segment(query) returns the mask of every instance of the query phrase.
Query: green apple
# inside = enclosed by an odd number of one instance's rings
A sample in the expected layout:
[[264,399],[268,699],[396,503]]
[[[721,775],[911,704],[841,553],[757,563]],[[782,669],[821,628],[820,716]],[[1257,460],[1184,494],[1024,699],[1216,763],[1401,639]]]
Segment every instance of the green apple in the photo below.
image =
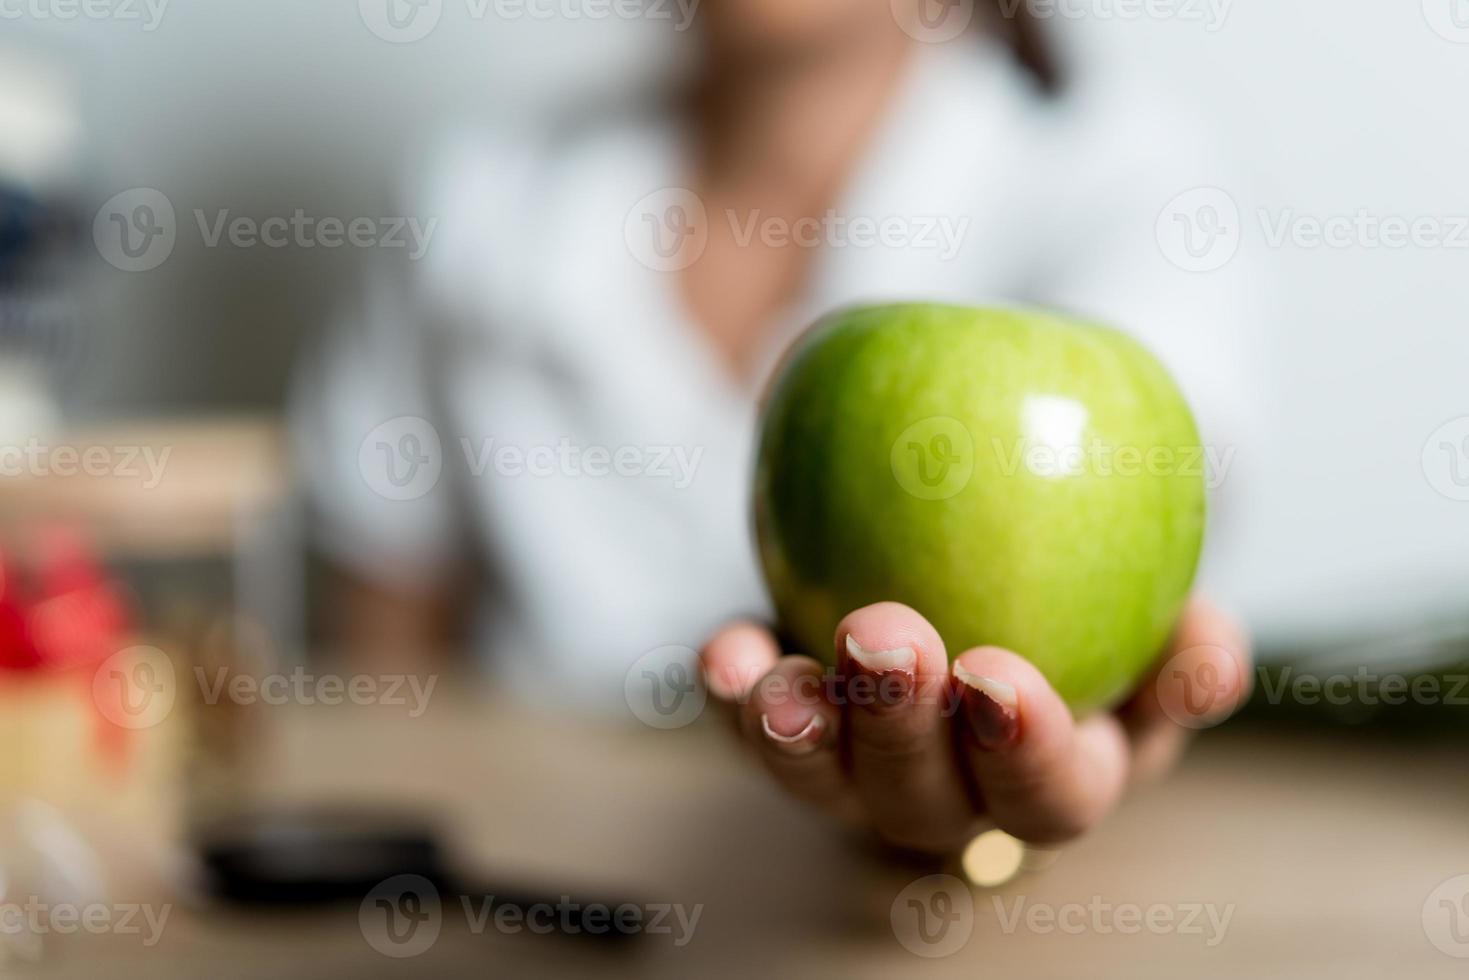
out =
[[933,622],[952,656],[978,645],[1001,645],[1033,661],[1078,715],[1113,705],[1131,690],[1162,650],[1189,591],[1199,558],[1205,520],[1204,455],[1193,417],[1176,384],[1152,354],[1122,332],[1048,312],[906,303],[846,310],[820,321],[789,351],[766,397],[755,481],[755,522],[763,569],[782,624],[803,652],[831,661],[835,625],[851,609],[882,600],[905,602]]

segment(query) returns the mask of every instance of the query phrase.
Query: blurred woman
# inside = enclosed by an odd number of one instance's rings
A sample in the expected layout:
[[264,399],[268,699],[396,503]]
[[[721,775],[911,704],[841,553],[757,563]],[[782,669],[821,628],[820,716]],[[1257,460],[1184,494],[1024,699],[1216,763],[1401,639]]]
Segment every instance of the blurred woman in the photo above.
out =
[[[476,645],[505,684],[535,701],[626,711],[625,680],[640,656],[671,646],[701,648],[710,694],[737,707],[741,730],[788,790],[906,846],[941,852],[961,843],[984,814],[1030,840],[1059,840],[1092,825],[1115,801],[1129,778],[1167,764],[1184,738],[1152,687],[1119,715],[1075,721],[1045,681],[1013,652],[966,652],[971,683],[955,717],[920,699],[861,709],[829,702],[762,704],[755,683],[769,670],[793,676],[821,669],[803,657],[778,658],[747,527],[747,498],[757,395],[781,350],[817,315],[851,302],[917,298],[973,304],[1031,302],[1076,310],[1133,329],[1173,370],[1196,405],[1211,443],[1236,424],[1242,398],[1232,325],[1237,295],[1223,280],[1194,276],[1167,262],[1153,224],[1171,197],[1214,181],[1207,149],[1172,117],[1123,91],[1066,85],[1024,3],[1012,15],[925,0],[705,0],[698,12],[698,69],[667,103],[536,133],[463,134],[447,142],[416,186],[404,212],[440,221],[426,256],[373,272],[301,387],[300,446],[326,553],[347,575],[336,621],[344,644],[384,660],[430,647],[468,601]],[[910,608],[887,604],[851,612],[839,668],[952,684],[941,638]],[[1179,628],[1180,649],[1215,649],[1232,697],[1246,684],[1245,642],[1233,624],[1199,600]]]

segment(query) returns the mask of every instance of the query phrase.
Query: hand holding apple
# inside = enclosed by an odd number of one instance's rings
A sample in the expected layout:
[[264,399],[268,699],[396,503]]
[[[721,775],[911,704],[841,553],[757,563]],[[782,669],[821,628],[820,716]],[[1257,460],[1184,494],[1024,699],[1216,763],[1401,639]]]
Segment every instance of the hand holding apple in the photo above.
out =
[[[788,356],[766,402],[755,491],[756,525],[766,574],[780,618],[801,655],[783,657],[772,632],[752,623],[729,626],[702,653],[706,682],[781,785],[798,797],[869,826],[896,845],[940,853],[964,844],[985,816],[1021,839],[1052,843],[1082,832],[1112,807],[1130,779],[1156,774],[1177,756],[1189,729],[1212,723],[1239,703],[1250,686],[1248,642],[1235,624],[1204,601],[1187,601],[1203,532],[1204,487],[1197,432],[1186,404],[1168,375],[1146,351],[1122,334],[1050,314],[913,304],[846,311],[818,324]],[[1198,704],[1184,685],[1156,681],[1168,677],[1209,678],[1212,697]],[[1116,714],[1099,713],[1135,692]]]
[[943,640],[930,622],[910,608],[890,601],[853,610],[838,623],[832,647],[836,672],[808,655],[783,656],[772,632],[754,623],[733,623],[711,638],[700,655],[711,700],[726,706],[740,735],[786,792],[906,849],[945,854],[962,847],[987,821],[1033,844],[1062,842],[1095,825],[1115,804],[1128,784],[1153,778],[1173,764],[1192,729],[1215,723],[1244,697],[1250,685],[1249,645],[1234,621],[1197,598],[1189,603],[1156,670],[1217,679],[1216,698],[1200,705],[1178,684],[1145,680],[1132,700],[1114,713],[1098,713],[1079,721],[1035,666],[1013,652],[991,646],[962,651],[952,664]]

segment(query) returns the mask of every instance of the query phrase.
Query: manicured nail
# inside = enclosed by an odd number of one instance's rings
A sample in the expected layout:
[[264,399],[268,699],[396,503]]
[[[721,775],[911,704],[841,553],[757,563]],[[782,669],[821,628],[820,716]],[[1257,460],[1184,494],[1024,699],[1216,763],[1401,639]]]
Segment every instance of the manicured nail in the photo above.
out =
[[761,714],[761,724],[763,733],[769,742],[780,751],[788,755],[797,756],[809,754],[821,744],[825,730],[824,719],[819,715],[813,715],[800,730],[792,734],[783,734],[773,729],[768,714]]
[[992,751],[1006,748],[1014,742],[1019,733],[1018,696],[1013,686],[997,680],[972,673],[956,661],[953,666],[953,674],[962,684],[962,701],[967,719],[977,741],[981,747]]
[[851,634],[846,636],[846,648],[851,660],[857,667],[860,674],[867,677],[872,688],[869,692],[854,690],[850,679],[848,690],[853,702],[889,706],[907,703],[911,698],[916,685],[917,653],[912,647],[901,647],[889,650],[867,650]]

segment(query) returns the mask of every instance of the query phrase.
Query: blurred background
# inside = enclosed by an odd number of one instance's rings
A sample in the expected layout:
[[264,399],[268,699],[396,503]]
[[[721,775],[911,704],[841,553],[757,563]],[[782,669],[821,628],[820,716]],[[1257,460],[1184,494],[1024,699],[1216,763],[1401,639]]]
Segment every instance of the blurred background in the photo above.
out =
[[[505,125],[656,91],[680,70],[664,25],[645,20],[481,19],[450,4],[434,32],[412,44],[389,44],[367,30],[354,5],[218,4],[167,9],[153,31],[140,22],[6,20],[6,71],[28,81],[5,86],[18,105],[5,150],[20,177],[66,186],[85,205],[137,186],[162,189],[181,211],[204,205],[243,214],[373,214],[388,206],[416,149],[454,124]],[[1334,625],[1345,612],[1389,617],[1426,603],[1451,602],[1468,563],[1458,502],[1435,493],[1414,464],[1431,432],[1462,413],[1457,373],[1469,340],[1459,313],[1461,248],[1270,247],[1259,222],[1247,222],[1244,248],[1268,251],[1278,289],[1261,331],[1270,348],[1269,492],[1250,509],[1245,553],[1270,559],[1243,563],[1231,584],[1262,630],[1290,632]],[[1458,167],[1469,137],[1454,124],[1450,95],[1469,71],[1463,44],[1455,44],[1446,0],[1442,17],[1415,4],[1390,12],[1368,3],[1229,4],[1220,30],[1203,20],[1081,17],[1060,20],[1053,36],[1082,78],[1131,73],[1166,88],[1208,120],[1243,182],[1234,195],[1242,212],[1452,217],[1469,210]],[[192,234],[154,275],[131,276],[91,261],[98,291],[85,328],[88,356],[54,398],[75,418],[278,412],[294,355],[325,322],[349,277],[353,250],[209,250]]]
[[[68,16],[65,3],[28,0],[0,7],[0,443],[136,448],[136,480],[6,476],[0,490],[6,581],[24,577],[56,626],[6,665],[17,678],[47,663],[89,668],[128,648],[126,668],[239,673],[322,663],[322,573],[289,444],[291,379],[370,261],[356,248],[208,248],[192,226],[194,208],[250,215],[384,215],[445,130],[513,131],[591,116],[665,92],[689,68],[689,40],[650,18],[498,17],[445,1],[435,29],[409,44],[375,34],[370,2],[113,3],[110,15]],[[1469,259],[1469,134],[1458,107],[1469,80],[1469,7],[1458,0],[1198,3],[1199,18],[1125,16],[1122,3],[1048,23],[1070,76],[1158,88],[1206,122],[1229,157],[1240,254],[1269,274],[1256,305],[1249,396],[1267,422],[1250,448],[1252,480],[1210,577],[1253,627],[1265,661],[1279,668],[1312,661],[1417,674],[1469,656],[1469,412],[1465,266]],[[727,867],[686,826],[628,841],[612,831],[646,820],[652,797],[613,803],[600,831],[566,815],[571,791],[524,795],[515,781],[584,748],[571,721],[517,760],[471,703],[484,692],[458,666],[438,690],[441,729],[408,725],[411,706],[373,705],[329,731],[293,711],[176,709],[156,725],[92,700],[79,723],[63,690],[31,695],[7,680],[11,742],[6,880],[67,895],[178,894],[201,887],[174,845],[238,813],[342,803],[373,827],[354,838],[334,816],[327,837],[407,849],[403,865],[432,878],[443,859],[418,821],[429,812],[451,824],[455,867],[491,867],[552,894],[585,879],[597,895],[626,888],[684,900]],[[1355,802],[1328,777],[1332,750],[1313,741],[1290,749],[1266,718],[1180,777],[1181,794],[1242,780],[1235,798],[1282,810],[1255,823],[1255,834],[1302,832]],[[1397,882],[1409,896],[1460,870],[1438,816],[1465,796],[1445,783],[1437,741],[1403,761],[1365,748],[1346,773],[1425,814],[1417,846],[1404,828],[1377,838],[1425,859],[1424,878]],[[273,970],[356,955],[362,936],[293,918],[268,926],[180,925],[168,961],[194,965],[242,956],[257,934],[285,937]],[[139,188],[159,190],[178,214],[176,246],[163,264],[128,272],[94,244],[94,222],[118,193],[134,208]],[[615,798],[619,781],[676,773],[699,818],[731,789],[645,730],[602,745],[603,789]],[[1445,240],[1393,248],[1355,238],[1341,247],[1270,239],[1280,217],[1366,214],[1433,222]],[[1151,823],[1126,822],[1074,861],[1083,891],[1108,877],[1170,812],[1208,812],[1177,797],[1152,798]],[[1372,913],[1396,943],[1452,968],[1416,903]],[[1309,941],[1275,937],[1282,960],[1241,939],[1215,967],[1287,963],[1308,976]],[[77,969],[91,962],[52,936],[10,950],[19,970]],[[494,953],[526,969],[604,967],[600,952],[509,948]],[[774,853],[801,852],[807,873],[836,848],[804,823]],[[755,870],[735,892],[749,901],[788,882],[776,870]],[[658,853],[631,880],[606,853]],[[302,844],[321,824],[304,816],[274,833]],[[1292,781],[1318,797],[1313,809],[1272,788]],[[842,917],[828,911],[814,928],[833,947]],[[820,962],[794,938],[783,967]],[[1361,705],[1340,705],[1324,721],[1362,721]],[[1320,874],[1322,893],[1369,886]],[[833,888],[811,884],[795,892],[816,907]],[[149,464],[168,448],[167,480],[149,480]],[[1014,955],[1018,972],[1067,962]],[[761,821],[799,820],[771,799]],[[150,951],[127,943],[128,962],[151,966]],[[473,944],[454,947],[452,962],[478,962]],[[842,880],[889,882],[865,866]],[[361,972],[387,971],[395,960],[378,955]],[[528,837],[559,857],[535,861]],[[478,820],[497,822],[493,835],[467,832]],[[24,614],[7,606],[0,631]],[[1128,963],[1136,948],[1105,946]],[[258,825],[226,841],[258,840]]]

